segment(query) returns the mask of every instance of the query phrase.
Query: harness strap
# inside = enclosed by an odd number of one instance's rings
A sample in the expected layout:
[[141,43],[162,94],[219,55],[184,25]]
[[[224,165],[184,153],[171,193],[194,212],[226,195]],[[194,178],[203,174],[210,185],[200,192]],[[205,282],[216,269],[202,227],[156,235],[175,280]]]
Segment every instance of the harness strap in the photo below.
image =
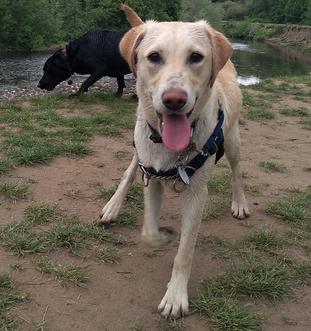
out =
[[[224,113],[221,106],[218,111],[218,121],[216,126],[213,132],[204,145],[200,153],[195,156],[188,164],[184,165],[177,166],[171,169],[164,171],[157,171],[152,167],[145,167],[143,164],[139,163],[139,165],[144,175],[148,178],[167,179],[165,180],[175,179],[179,178],[185,184],[189,184],[189,177],[193,176],[196,171],[203,166],[208,158],[216,153],[215,164],[217,163],[220,158],[224,155],[224,137],[222,127],[224,120]],[[161,135],[148,124],[149,127],[153,129],[162,140]],[[151,134],[150,138],[153,142],[152,135]],[[159,143],[158,138],[156,138],[158,143]]]

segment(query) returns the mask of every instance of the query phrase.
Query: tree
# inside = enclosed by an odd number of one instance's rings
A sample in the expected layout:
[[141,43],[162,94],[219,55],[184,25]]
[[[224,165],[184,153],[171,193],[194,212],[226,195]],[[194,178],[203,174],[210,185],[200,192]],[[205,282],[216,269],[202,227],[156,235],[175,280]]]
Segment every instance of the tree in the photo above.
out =
[[183,0],[182,3],[181,19],[185,21],[193,21],[197,20],[204,19],[210,22],[214,27],[219,27],[224,14],[224,10],[220,4],[213,4],[212,1],[200,0]]

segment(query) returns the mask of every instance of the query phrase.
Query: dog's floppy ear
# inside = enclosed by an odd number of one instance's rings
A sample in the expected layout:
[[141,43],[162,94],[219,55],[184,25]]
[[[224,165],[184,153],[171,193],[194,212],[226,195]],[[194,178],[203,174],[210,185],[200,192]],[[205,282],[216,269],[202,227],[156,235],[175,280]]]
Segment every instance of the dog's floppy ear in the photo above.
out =
[[230,41],[221,33],[217,31],[209,26],[208,25],[207,29],[209,37],[210,37],[212,49],[212,72],[210,80],[210,85],[211,87],[214,83],[218,73],[224,66],[231,56],[233,51]]
[[137,48],[143,39],[145,34],[145,31],[144,24],[138,26],[133,28],[126,33],[122,39],[119,46],[121,55],[127,62],[128,63],[131,70],[135,77],[136,77],[137,71]]

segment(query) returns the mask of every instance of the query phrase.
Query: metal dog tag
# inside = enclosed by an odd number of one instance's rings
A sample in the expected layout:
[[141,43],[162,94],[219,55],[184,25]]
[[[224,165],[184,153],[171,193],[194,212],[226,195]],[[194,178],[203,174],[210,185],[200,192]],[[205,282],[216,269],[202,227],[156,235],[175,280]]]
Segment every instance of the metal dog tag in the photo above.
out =
[[182,166],[178,166],[178,168],[177,168],[179,176],[182,181],[185,185],[189,185],[190,184],[190,180],[188,174],[186,172],[184,167]]

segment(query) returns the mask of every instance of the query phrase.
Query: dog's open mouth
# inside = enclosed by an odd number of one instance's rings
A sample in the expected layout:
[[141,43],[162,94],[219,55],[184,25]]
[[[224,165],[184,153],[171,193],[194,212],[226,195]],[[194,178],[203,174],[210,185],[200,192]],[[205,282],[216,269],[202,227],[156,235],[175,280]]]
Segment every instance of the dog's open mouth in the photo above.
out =
[[190,113],[184,114],[158,114],[161,122],[161,126],[162,140],[164,145],[169,149],[175,153],[181,152],[183,150],[188,147],[191,139],[191,124],[188,118],[191,115],[192,111],[188,112]]

